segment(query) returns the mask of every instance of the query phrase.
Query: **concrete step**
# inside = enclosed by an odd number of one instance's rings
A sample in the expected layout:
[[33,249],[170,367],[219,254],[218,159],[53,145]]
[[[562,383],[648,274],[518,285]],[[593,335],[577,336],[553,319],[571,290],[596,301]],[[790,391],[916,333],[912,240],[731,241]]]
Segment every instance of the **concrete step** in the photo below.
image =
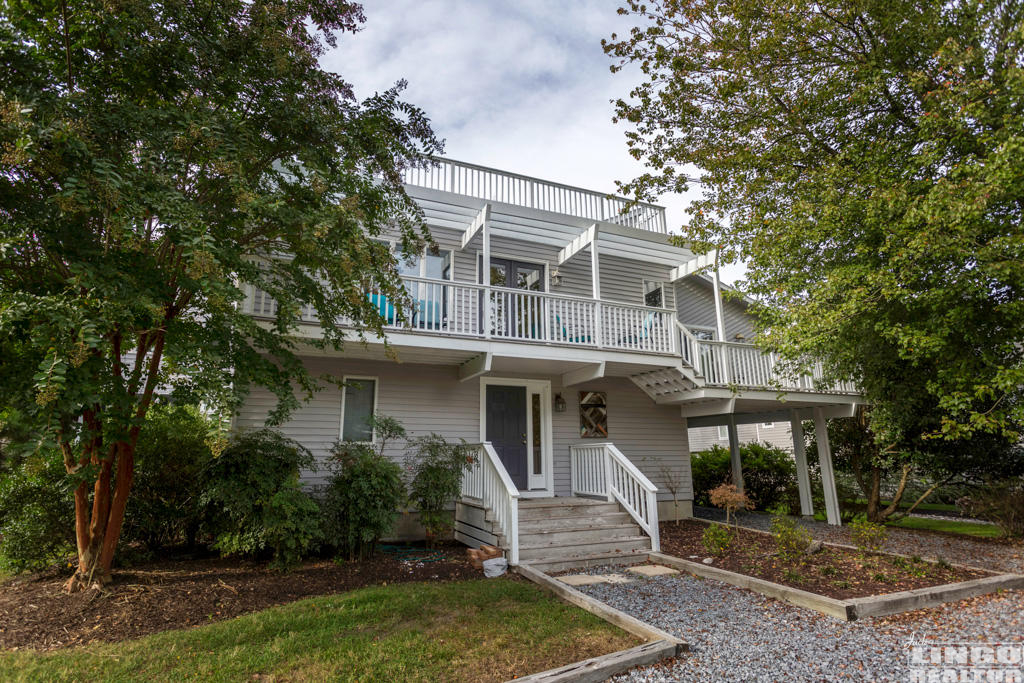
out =
[[589,555],[583,555],[551,560],[533,560],[523,563],[546,573],[550,573],[576,569],[582,569],[596,566],[613,565],[629,565],[643,563],[648,560],[648,551],[641,550],[636,552],[620,553],[601,553]]
[[520,542],[519,557],[521,562],[533,560],[559,560],[578,556],[613,553],[617,552],[624,553],[635,552],[643,550],[647,551],[651,549],[650,538],[646,535],[620,538],[604,541],[595,541],[573,542],[550,544],[524,545]]
[[539,531],[525,531],[521,529],[519,534],[520,546],[557,545],[569,543],[600,542],[628,538],[635,538],[643,533],[636,524],[623,524],[621,525],[612,525]]
[[616,513],[621,511],[618,503],[602,501],[584,501],[580,499],[573,499],[574,502],[539,504],[532,501],[528,504],[519,503],[519,521],[542,519],[549,519],[563,517],[593,516]]
[[592,527],[611,526],[632,523],[632,517],[624,511],[610,514],[592,515],[521,520],[519,526],[521,533],[562,529]]

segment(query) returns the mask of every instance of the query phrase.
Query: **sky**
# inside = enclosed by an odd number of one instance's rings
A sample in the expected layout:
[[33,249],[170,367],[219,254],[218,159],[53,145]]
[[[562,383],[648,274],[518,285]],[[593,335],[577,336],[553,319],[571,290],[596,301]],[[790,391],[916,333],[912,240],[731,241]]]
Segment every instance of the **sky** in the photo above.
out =
[[[612,123],[613,99],[624,97],[641,78],[637,69],[611,74],[612,59],[603,53],[600,41],[615,32],[626,34],[632,25],[631,18],[618,15],[616,0],[364,0],[365,24],[359,34],[342,36],[337,48],[324,55],[321,65],[344,76],[361,99],[390,87],[401,78],[409,82],[404,98],[422,108],[431,118],[436,135],[445,140],[445,157],[605,192],[615,191],[615,180],[628,181],[643,169],[627,152],[624,126]],[[687,195],[661,196],[658,202],[666,207],[670,232],[680,233],[686,219]],[[742,275],[742,266],[723,267],[723,281],[732,282]]]

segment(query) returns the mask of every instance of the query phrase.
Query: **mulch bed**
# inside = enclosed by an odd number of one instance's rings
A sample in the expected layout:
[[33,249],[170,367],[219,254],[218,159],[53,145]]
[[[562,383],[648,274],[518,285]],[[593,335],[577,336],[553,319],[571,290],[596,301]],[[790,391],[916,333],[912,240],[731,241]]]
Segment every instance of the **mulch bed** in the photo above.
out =
[[709,524],[694,520],[683,520],[678,523],[664,522],[660,524],[661,548],[664,553],[697,562],[709,557],[715,557],[712,566],[838,599],[858,598],[953,583],[991,576],[989,572],[939,564],[922,560],[916,561],[885,554],[863,554],[857,551],[826,545],[818,552],[787,563],[777,557],[774,539],[770,535],[740,528],[729,549],[723,556],[711,556],[702,543],[702,535]]
[[339,563],[324,561],[309,563],[287,573],[272,570],[262,563],[236,559],[167,560],[139,565],[115,572],[113,582],[100,591],[86,591],[70,595],[61,592],[66,578],[55,573],[24,579],[16,579],[0,585],[0,649],[29,649],[47,650],[101,641],[120,641],[172,629],[208,624],[303,598],[343,592],[366,586],[417,581],[449,581],[483,577],[467,560],[464,546],[452,543],[433,551],[398,555],[379,553],[370,560]]

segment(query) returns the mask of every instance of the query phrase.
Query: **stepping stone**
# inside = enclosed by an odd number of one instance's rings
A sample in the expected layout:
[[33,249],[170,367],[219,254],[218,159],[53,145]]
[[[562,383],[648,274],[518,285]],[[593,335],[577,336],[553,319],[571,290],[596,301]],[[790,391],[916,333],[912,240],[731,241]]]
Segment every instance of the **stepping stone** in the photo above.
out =
[[614,574],[599,575],[607,584],[623,584],[632,582],[632,579],[623,574],[613,573]]
[[642,575],[648,577],[671,575],[679,574],[679,571],[662,565],[644,565],[640,566],[627,568],[627,571]]
[[582,586],[607,582],[603,576],[597,575],[577,574],[558,577],[558,580],[570,586]]

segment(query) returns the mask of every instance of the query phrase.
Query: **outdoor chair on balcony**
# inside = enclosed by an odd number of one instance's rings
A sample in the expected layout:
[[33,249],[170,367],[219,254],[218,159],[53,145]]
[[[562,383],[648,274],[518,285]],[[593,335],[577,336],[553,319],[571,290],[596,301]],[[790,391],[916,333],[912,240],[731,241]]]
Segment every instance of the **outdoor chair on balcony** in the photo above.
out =
[[375,308],[386,324],[394,324],[396,319],[396,313],[394,305],[390,302],[387,296],[377,293],[367,293],[366,297]]
[[651,310],[646,316],[642,324],[639,329],[620,338],[618,343],[621,345],[643,345],[645,341],[651,338],[652,331],[658,319],[656,313]]
[[572,343],[591,344],[594,342],[589,334],[580,334],[570,333],[565,323],[561,319],[557,313],[555,314],[556,324],[561,328],[561,341],[571,342]]

